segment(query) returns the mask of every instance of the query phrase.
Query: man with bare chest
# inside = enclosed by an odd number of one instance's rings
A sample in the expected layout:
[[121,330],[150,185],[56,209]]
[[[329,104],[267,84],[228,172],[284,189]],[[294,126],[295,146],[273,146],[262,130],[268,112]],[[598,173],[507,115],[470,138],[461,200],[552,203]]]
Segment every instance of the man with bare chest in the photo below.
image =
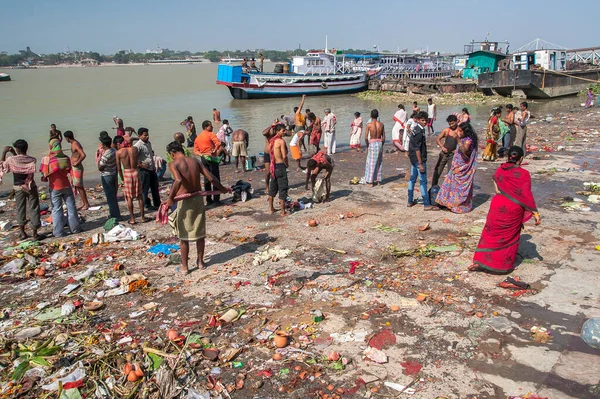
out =
[[129,224],[136,224],[134,212],[133,200],[137,198],[140,211],[140,215],[142,222],[146,222],[145,215],[144,202],[142,192],[142,187],[138,169],[139,156],[139,152],[138,148],[134,146],[128,147],[123,147],[124,139],[118,135],[114,140],[117,149],[116,158],[118,172],[123,182],[123,189],[124,195],[130,215]]
[[245,165],[247,154],[247,149],[249,141],[249,136],[247,131],[239,129],[232,133],[232,154],[235,158],[236,172],[239,172],[239,163],[241,159],[242,168],[245,173],[246,169]]
[[59,140],[62,143],[63,138],[62,133],[60,130],[58,130],[55,124],[51,124],[51,128],[49,132],[49,139],[53,139],[55,138]]
[[381,184],[382,176],[383,146],[385,142],[385,134],[384,125],[378,121],[379,116],[378,109],[371,110],[371,122],[367,124],[366,128],[365,141],[368,151],[366,162],[365,175],[362,181],[365,184],[371,184],[374,186]]
[[[174,180],[166,205],[171,208],[177,202],[177,208],[169,217],[169,222],[180,241],[182,264],[176,270],[181,273],[187,274],[201,266],[206,266],[203,260],[205,244],[206,230],[205,210],[201,180],[201,176],[209,180],[212,188],[224,194],[232,191],[223,186],[216,177],[212,175],[206,167],[195,158],[185,156],[181,144],[175,140],[167,146],[167,152],[174,161],[169,164],[169,168]],[[195,269],[188,269],[190,241],[195,241],[197,249],[197,260]]]
[[212,111],[213,117],[213,122],[216,124],[220,124],[221,122],[221,116],[220,111],[215,108],[213,108],[213,113]]
[[71,183],[76,195],[79,194],[82,200],[82,204],[79,210],[86,210],[90,207],[83,181],[83,175],[84,171],[83,162],[86,157],[86,154],[78,141],[74,139],[74,135],[72,131],[69,130],[64,132],[64,137],[66,138],[67,142],[71,144],[71,164],[72,168],[70,172],[71,179]]
[[287,145],[282,137],[286,131],[284,124],[278,124],[273,129],[274,135],[270,140],[270,161],[269,170],[271,178],[269,184],[269,205],[271,213],[275,213],[274,202],[274,198],[278,193],[281,210],[281,215],[285,217],[285,202],[288,196],[289,187],[287,174],[288,162]]

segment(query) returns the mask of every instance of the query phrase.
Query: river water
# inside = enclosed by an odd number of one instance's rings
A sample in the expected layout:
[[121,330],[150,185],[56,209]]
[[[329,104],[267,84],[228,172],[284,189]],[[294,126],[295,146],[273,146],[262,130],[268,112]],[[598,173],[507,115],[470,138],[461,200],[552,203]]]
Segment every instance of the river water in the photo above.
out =
[[[212,119],[212,108],[220,109],[222,118],[228,119],[233,129],[242,128],[250,133],[249,154],[256,154],[264,148],[261,131],[281,114],[291,114],[293,107],[299,104],[301,98],[289,98],[266,100],[233,100],[227,88],[216,84],[217,64],[208,63],[189,65],[152,65],[79,68],[57,68],[9,70],[13,81],[0,83],[0,96],[1,146],[10,145],[18,138],[25,138],[30,144],[30,154],[40,159],[47,151],[47,141],[50,124],[55,123],[61,131],[72,130],[88,154],[85,165],[89,175],[97,174],[93,159],[100,131],[105,130],[114,135],[112,116],[116,115],[125,120],[125,126],[146,127],[150,130],[150,139],[156,152],[163,155],[166,144],[172,140],[173,133],[181,130],[180,122],[189,115],[193,116],[199,129],[203,119]],[[349,95],[308,97],[305,105],[322,118],[324,108],[329,107],[337,117],[337,144],[348,144],[353,112],[360,111],[366,123],[371,109],[378,108],[383,122],[391,135],[392,119],[397,103],[365,101]],[[534,113],[541,114],[577,104],[579,99],[572,97],[568,99],[531,104]],[[467,105],[473,117],[475,127],[481,128],[488,119],[490,105]],[[463,106],[438,106],[437,132],[445,126],[445,115],[459,111]]]

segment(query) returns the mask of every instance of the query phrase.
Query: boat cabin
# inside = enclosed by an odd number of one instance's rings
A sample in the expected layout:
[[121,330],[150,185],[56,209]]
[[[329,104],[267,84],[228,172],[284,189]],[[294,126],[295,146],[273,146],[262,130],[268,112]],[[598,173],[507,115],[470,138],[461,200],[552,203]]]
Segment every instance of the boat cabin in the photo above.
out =
[[478,74],[489,72],[493,72],[497,71],[499,62],[505,59],[506,55],[496,52],[479,50],[481,51],[476,51],[470,54],[467,61],[467,65],[463,70],[462,77],[465,79],[477,79]]
[[491,42],[486,40],[482,42],[478,42],[472,41],[471,43],[464,46],[464,54],[468,57],[466,65],[463,69],[462,76],[465,79],[476,79],[480,73],[490,72],[494,72],[498,70],[498,64],[507,57],[508,51],[508,42],[501,43],[499,42]]
[[333,54],[322,52],[310,52],[303,56],[294,56],[291,66],[291,72],[294,73],[304,75],[318,75],[335,74],[336,72],[335,63],[335,57]]
[[512,59],[513,65],[513,69],[524,70],[534,70],[538,69],[553,70],[566,70],[567,56],[566,50],[554,49],[540,49],[542,50],[523,51],[514,53]]

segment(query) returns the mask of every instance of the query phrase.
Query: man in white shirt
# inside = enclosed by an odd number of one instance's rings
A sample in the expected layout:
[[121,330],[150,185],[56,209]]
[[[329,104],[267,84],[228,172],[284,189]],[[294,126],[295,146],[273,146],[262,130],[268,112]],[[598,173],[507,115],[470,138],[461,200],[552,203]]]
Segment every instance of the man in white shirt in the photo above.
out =
[[427,112],[429,117],[427,121],[427,131],[428,135],[434,134],[433,122],[436,120],[437,114],[437,107],[433,102],[432,97],[427,100],[428,105],[427,106]]
[[322,123],[323,130],[325,134],[324,145],[327,151],[327,155],[335,154],[336,148],[336,141],[335,132],[336,118],[329,108],[324,109],[325,114]]

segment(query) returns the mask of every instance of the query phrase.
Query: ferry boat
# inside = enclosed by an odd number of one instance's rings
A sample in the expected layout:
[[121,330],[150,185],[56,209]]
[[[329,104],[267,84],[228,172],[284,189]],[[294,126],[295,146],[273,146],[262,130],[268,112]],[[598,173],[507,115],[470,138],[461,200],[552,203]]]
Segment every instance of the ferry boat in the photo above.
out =
[[304,56],[294,56],[292,62],[276,64],[273,72],[264,72],[239,65],[219,64],[218,69],[217,84],[223,85],[229,88],[231,94],[234,99],[251,99],[296,96],[304,94],[311,95],[345,94],[363,91],[368,87],[368,74],[364,71],[353,72],[347,70],[342,64],[336,60],[336,55],[326,52],[314,51],[308,53]]
[[390,53],[374,52],[376,53],[354,54],[344,54],[342,57],[342,62],[345,68],[354,71],[363,71],[381,78],[404,78],[414,80],[420,80],[446,78],[453,76],[455,72],[455,67],[453,61],[448,57],[411,53]]

